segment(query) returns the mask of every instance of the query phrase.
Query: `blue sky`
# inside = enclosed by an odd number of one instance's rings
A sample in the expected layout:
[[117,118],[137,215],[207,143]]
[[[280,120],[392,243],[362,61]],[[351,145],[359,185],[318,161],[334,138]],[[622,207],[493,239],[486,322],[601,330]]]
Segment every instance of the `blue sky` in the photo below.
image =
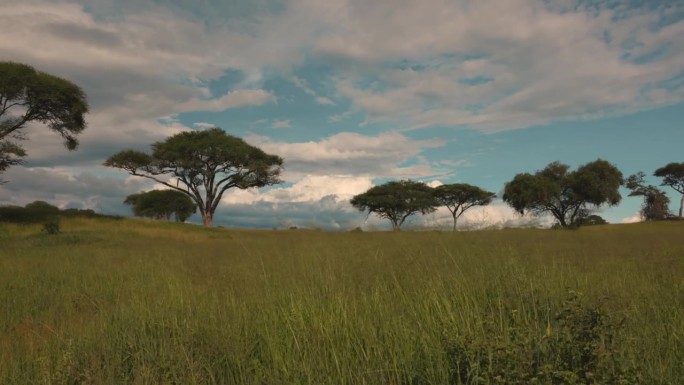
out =
[[[259,190],[235,191],[227,194],[216,215],[216,225],[252,227],[308,226],[342,230],[358,226],[382,229],[387,225],[357,212],[347,203],[351,196],[390,179],[411,178],[433,184],[467,182],[498,193],[516,173],[537,170],[556,159],[574,167],[599,158],[612,162],[627,175],[640,171],[648,173],[670,162],[681,162],[684,133],[684,5],[682,1],[548,1],[526,0],[495,1],[437,0],[412,1],[306,0],[276,1],[104,0],[0,2],[0,60],[19,61],[72,80],[84,88],[92,106],[80,149],[70,153],[60,147],[59,139],[37,124],[27,129],[27,163],[4,173],[10,183],[0,186],[0,203],[21,205],[40,198],[63,207],[92,208],[102,212],[129,215],[130,210],[121,203],[127,194],[155,188],[155,184],[100,166],[109,155],[125,148],[147,149],[147,145],[180,131],[217,126],[285,159],[284,185]],[[498,200],[486,209],[474,209],[462,223],[471,227],[549,222],[543,218],[520,218]],[[611,222],[634,221],[641,202],[625,194],[622,205],[599,212]],[[441,211],[428,217],[412,219],[412,226],[448,226],[448,213]],[[668,190],[674,203],[680,197]]]

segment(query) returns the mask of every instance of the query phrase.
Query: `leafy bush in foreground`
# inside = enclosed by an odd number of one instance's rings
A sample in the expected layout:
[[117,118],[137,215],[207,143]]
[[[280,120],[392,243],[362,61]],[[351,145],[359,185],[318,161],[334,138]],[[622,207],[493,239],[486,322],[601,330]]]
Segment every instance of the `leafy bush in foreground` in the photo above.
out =
[[581,294],[571,291],[554,318],[554,329],[550,319],[542,335],[523,323],[517,310],[508,308],[501,310],[504,317],[503,333],[487,318],[483,326],[489,338],[477,338],[471,335],[454,338],[446,337],[446,350],[452,365],[451,372],[452,382],[456,384],[499,384],[516,385],[539,384],[565,385],[596,384],[640,384],[640,376],[635,368],[627,367],[624,360],[617,356],[618,335],[625,320],[616,320],[605,313],[600,304],[593,306],[584,305]]

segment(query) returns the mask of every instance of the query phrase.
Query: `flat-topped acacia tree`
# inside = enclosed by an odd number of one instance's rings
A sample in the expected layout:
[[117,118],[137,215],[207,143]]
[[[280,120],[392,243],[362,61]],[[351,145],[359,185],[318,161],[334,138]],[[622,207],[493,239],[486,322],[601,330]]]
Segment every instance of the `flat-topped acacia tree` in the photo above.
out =
[[87,127],[84,115],[88,112],[88,105],[85,94],[80,87],[67,80],[45,73],[36,70],[32,67],[24,64],[0,61],[0,173],[12,166],[21,164],[27,153],[17,140],[25,139],[24,130],[29,123],[41,123],[62,137],[68,150],[75,150],[79,143],[76,137]]
[[364,193],[354,196],[350,202],[350,204],[361,211],[368,211],[368,214],[373,213],[382,218],[388,219],[391,223],[394,231],[400,230],[401,226],[407,218],[411,215],[419,212],[425,214],[435,211],[437,204],[433,194],[433,189],[424,183],[408,180],[403,180],[399,181],[393,181],[377,186],[373,187]]
[[452,215],[453,221],[453,231],[456,231],[458,218],[466,211],[474,206],[484,206],[490,204],[492,200],[496,195],[492,192],[486,191],[477,186],[462,183],[441,185],[434,189],[434,194],[437,201],[440,205],[447,207]]
[[669,186],[681,194],[680,205],[678,215],[679,219],[683,218],[684,206],[684,162],[680,163],[673,163],[675,162],[667,164],[667,165],[656,170],[654,174],[655,176],[663,178],[662,185]]
[[283,160],[278,156],[269,154],[237,137],[226,134],[222,129],[217,127],[206,130],[182,132],[174,135],[161,142],[152,143],[152,154],[134,150],[125,150],[111,156],[103,164],[107,166],[122,169],[132,175],[148,178],[187,195],[197,204],[205,226],[211,227],[214,214],[225,191],[232,188],[244,189],[261,187],[281,183],[279,176],[282,168]]

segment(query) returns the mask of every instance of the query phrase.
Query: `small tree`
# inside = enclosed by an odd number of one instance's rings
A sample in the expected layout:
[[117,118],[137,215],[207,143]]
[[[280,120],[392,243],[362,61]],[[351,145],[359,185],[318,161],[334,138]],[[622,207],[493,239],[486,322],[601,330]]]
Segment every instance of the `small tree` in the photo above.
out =
[[172,136],[164,141],[152,144],[152,154],[131,150],[125,150],[113,155],[105,161],[103,165],[125,170],[132,175],[148,178],[187,195],[197,204],[205,226],[211,227],[214,214],[225,191],[231,188],[247,189],[281,183],[279,177],[283,160],[279,156],[267,154],[259,148],[250,145],[241,139],[227,134],[221,129],[217,127],[207,130],[182,132]]
[[425,214],[435,211],[437,204],[434,198],[432,188],[423,183],[409,180],[403,180],[401,181],[393,181],[377,186],[373,187],[364,193],[354,196],[350,202],[355,207],[361,211],[375,214],[380,217],[388,219],[391,223],[393,230],[398,231],[406,219],[411,215],[419,212]]
[[616,167],[604,160],[599,159],[579,167],[576,171],[570,172],[569,166],[555,161],[534,174],[524,173],[516,175],[512,181],[506,183],[504,191],[503,200],[521,214],[529,211],[535,214],[550,213],[557,219],[559,225],[564,228],[577,226],[577,221],[587,216],[591,210],[606,204],[610,206],[617,205],[621,199],[619,188],[623,181],[622,174]]
[[662,220],[670,217],[669,206],[670,201],[665,192],[652,185],[648,185],[644,183],[645,173],[641,172],[628,177],[624,186],[631,190],[629,196],[643,196],[643,201],[640,213],[641,217],[645,220]]
[[160,219],[169,221],[173,215],[178,222],[186,222],[184,221],[197,211],[197,205],[185,194],[175,190],[153,190],[151,191],[129,195],[124,202],[132,207],[132,211],[136,216]]
[[488,205],[497,194],[484,190],[479,187],[467,184],[448,184],[439,186],[434,189],[434,195],[439,205],[446,206],[451,213],[453,218],[453,231],[456,231],[458,218],[467,210],[474,206],[481,206]]
[[609,223],[603,218],[603,217],[594,214],[580,219],[576,222],[578,226],[583,226],[604,225]]
[[8,167],[22,163],[22,159],[26,154],[25,150],[18,144],[9,139],[21,140],[25,138],[23,130],[29,122],[39,122],[47,125],[49,129],[61,135],[65,142],[65,146],[70,150],[76,149],[78,145],[77,135],[85,129],[86,125],[84,116],[88,111],[88,106],[85,95],[81,88],[66,80],[52,75],[37,71],[28,65],[11,62],[0,62],[0,172],[5,171]]
[[655,176],[663,178],[662,186],[669,186],[681,194],[680,205],[678,216],[680,219],[683,218],[684,204],[684,162],[680,163],[670,163],[656,170],[654,174]]

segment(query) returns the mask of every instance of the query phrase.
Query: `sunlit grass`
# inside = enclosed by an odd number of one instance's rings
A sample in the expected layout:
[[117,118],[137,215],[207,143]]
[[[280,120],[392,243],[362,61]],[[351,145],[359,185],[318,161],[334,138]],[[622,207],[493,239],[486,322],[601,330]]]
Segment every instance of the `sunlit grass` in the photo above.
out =
[[576,231],[508,230],[454,233],[424,232],[382,233],[329,233],[302,230],[268,231],[205,229],[197,226],[126,219],[72,219],[61,221],[61,235],[42,234],[39,226],[0,225],[0,378],[0,384],[439,384],[457,383],[450,343],[466,337],[486,343],[497,338],[510,339],[511,320],[533,339],[559,327],[554,317],[571,291],[581,292],[587,305],[600,304],[607,315],[616,320],[625,319],[616,352],[627,366],[638,368],[645,384],[679,384],[684,376],[684,224],[675,222],[591,227]]

